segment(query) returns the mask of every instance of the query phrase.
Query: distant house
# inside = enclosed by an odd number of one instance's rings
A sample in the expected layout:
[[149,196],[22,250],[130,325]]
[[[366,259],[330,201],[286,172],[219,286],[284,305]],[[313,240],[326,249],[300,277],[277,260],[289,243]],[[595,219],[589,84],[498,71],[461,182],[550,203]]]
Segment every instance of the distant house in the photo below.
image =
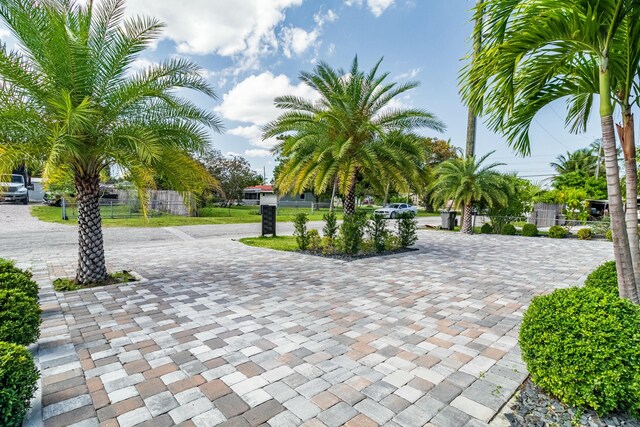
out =
[[[328,207],[330,201],[322,199],[317,199],[312,192],[306,192],[298,195],[291,195],[279,196],[279,203],[281,206],[302,207],[308,207],[317,206]],[[259,185],[245,188],[243,192],[243,198],[242,202],[246,205],[259,205],[261,197],[266,194],[274,194],[275,191],[272,185]]]

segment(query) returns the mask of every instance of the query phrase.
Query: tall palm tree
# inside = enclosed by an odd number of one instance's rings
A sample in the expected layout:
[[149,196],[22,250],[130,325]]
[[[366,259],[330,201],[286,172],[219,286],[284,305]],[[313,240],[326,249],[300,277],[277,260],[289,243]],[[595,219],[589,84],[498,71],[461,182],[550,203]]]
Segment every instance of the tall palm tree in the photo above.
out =
[[163,27],[159,21],[145,17],[124,19],[124,0],[106,0],[84,4],[70,0],[1,0],[0,17],[18,40],[19,50],[9,52],[4,44],[0,49],[0,98],[4,102],[0,110],[0,168],[7,170],[27,159],[44,158],[46,176],[66,170],[74,177],[78,207],[79,260],[76,281],[86,283],[104,280],[106,273],[99,203],[100,172],[115,165],[130,177],[137,186],[142,202],[146,200],[146,188],[153,186],[153,175],[158,172],[177,189],[186,190],[191,185],[201,186],[213,183],[201,165],[192,158],[208,144],[209,130],[220,130],[220,122],[216,116],[179,96],[175,89],[191,89],[213,98],[215,94],[201,74],[201,69],[189,60],[175,58],[136,72],[133,66],[140,53],[158,38]]
[[472,220],[473,205],[479,204],[490,207],[508,204],[509,189],[504,177],[494,169],[505,163],[498,163],[484,164],[488,157],[495,152],[491,152],[477,159],[475,156],[448,160],[440,164],[436,170],[437,178],[433,185],[434,189],[432,199],[440,203],[452,200],[456,209],[462,207],[464,212],[460,232],[466,234],[473,233]]
[[356,56],[350,70],[334,69],[324,62],[317,65],[313,72],[301,72],[300,80],[320,94],[320,100],[316,102],[293,96],[276,97],[275,106],[286,111],[275,120],[264,127],[263,138],[287,136],[273,150],[287,160],[279,176],[277,184],[280,189],[290,192],[298,192],[305,188],[321,193],[336,182],[344,198],[344,211],[347,216],[355,212],[356,187],[359,176],[374,176],[382,171],[387,178],[401,182],[416,171],[421,159],[421,152],[415,138],[403,134],[420,126],[442,131],[446,126],[432,114],[420,109],[400,108],[392,107],[398,96],[418,86],[417,81],[402,84],[385,82],[388,73],[377,74],[382,59],[368,72],[360,71]]
[[[629,95],[624,91],[631,88],[638,74],[638,28],[640,20],[640,2],[636,0],[494,0],[486,3],[482,13],[486,19],[485,38],[480,59],[463,71],[463,96],[466,102],[473,106],[487,118],[489,127],[506,135],[510,144],[518,151],[525,155],[530,153],[529,128],[536,114],[552,101],[568,96],[567,124],[575,131],[584,129],[593,103],[593,95],[598,94],[610,210],[621,296],[638,303],[638,288],[634,271],[640,269],[640,249],[631,250],[631,246],[637,245],[637,227],[628,226],[638,218],[625,218],[622,202],[613,117],[614,101],[622,104]],[[627,200],[635,200],[636,188],[635,167],[629,177]],[[629,147],[634,142],[626,141]]]
[[557,162],[552,162],[551,165],[558,174],[564,174],[572,172],[580,172],[590,176],[594,176],[596,172],[598,161],[598,157],[593,152],[591,148],[582,148],[584,149],[579,149],[572,152],[568,152],[564,155],[560,155],[556,158]]

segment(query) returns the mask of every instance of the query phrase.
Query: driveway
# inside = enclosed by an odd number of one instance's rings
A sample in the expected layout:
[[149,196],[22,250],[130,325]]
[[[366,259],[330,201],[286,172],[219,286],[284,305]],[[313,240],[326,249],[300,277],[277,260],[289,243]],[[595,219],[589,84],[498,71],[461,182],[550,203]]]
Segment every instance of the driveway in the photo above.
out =
[[[249,247],[231,239],[233,226],[221,235],[205,226],[175,233],[156,229],[106,229],[109,268],[134,270],[146,280],[136,284],[98,288],[62,294],[51,291],[51,278],[72,274],[76,262],[70,231],[51,224],[32,233],[29,220],[25,229],[16,221],[0,227],[0,257],[17,258],[22,265],[31,265],[42,288],[44,323],[36,352],[42,374],[41,391],[27,425],[63,426],[76,425],[133,425],[324,426],[486,426],[527,375],[517,345],[517,329],[526,306],[534,295],[579,283],[592,268],[612,256],[611,243],[498,236],[463,236],[453,233],[420,230],[417,251],[399,255],[348,262]],[[20,245],[8,245],[4,236],[20,233],[25,237]],[[252,232],[240,226],[237,235]]]

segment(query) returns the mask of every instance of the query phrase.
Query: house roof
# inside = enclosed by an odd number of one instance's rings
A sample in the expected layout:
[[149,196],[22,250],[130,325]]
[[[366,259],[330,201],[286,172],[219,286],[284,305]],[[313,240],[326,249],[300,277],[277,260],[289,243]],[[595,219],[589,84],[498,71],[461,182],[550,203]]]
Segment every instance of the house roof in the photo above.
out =
[[259,185],[257,186],[253,186],[247,187],[243,190],[246,191],[251,191],[258,192],[256,191],[265,192],[273,192],[273,186],[271,185]]

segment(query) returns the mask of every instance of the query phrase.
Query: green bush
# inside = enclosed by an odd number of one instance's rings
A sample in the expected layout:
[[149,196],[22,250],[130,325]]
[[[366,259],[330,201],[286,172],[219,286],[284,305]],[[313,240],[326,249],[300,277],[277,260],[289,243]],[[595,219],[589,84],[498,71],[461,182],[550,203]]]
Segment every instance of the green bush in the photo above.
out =
[[25,276],[30,279],[32,278],[32,273],[29,271],[20,269],[15,266],[15,262],[11,260],[0,258],[0,274],[9,273],[14,273],[21,274]]
[[0,342],[0,425],[10,427],[17,427],[21,426],[24,417],[30,405],[30,401],[37,389],[36,384],[39,377],[39,373],[35,366],[32,356],[25,347],[18,345],[4,342]]
[[523,225],[522,230],[522,235],[525,236],[530,237],[534,237],[538,236],[539,232],[538,228],[535,224],[527,223]]
[[0,290],[16,289],[23,292],[29,296],[37,300],[38,296],[39,289],[37,284],[28,277],[21,273],[0,273]]
[[307,214],[303,213],[297,213],[294,218],[294,234],[299,250],[307,250],[309,243],[307,232],[307,227],[308,219]]
[[520,331],[520,345],[523,358],[534,382],[543,389],[559,398],[563,403],[574,406],[591,408],[601,415],[616,410],[626,411],[637,414],[640,410],[640,307],[609,292],[591,288],[558,289],[550,295],[535,297],[524,315]]
[[501,233],[503,235],[515,235],[517,231],[514,225],[510,223],[506,223],[502,228]]
[[584,285],[587,288],[596,288],[615,293],[618,296],[618,286],[617,273],[615,261],[610,261],[603,264],[590,273],[585,280]]
[[24,293],[14,289],[9,290],[0,290],[0,341],[9,342],[21,345],[28,345],[36,341],[39,335],[40,318],[41,310],[36,300]]
[[606,240],[610,241],[614,241],[613,240],[612,230],[610,229],[606,231],[605,236]]
[[550,227],[548,234],[550,238],[565,238],[568,233],[567,229],[564,227],[557,225]]
[[340,232],[339,239],[343,252],[349,255],[355,255],[359,253],[363,242],[364,230],[367,221],[365,213],[360,211],[350,215],[346,215],[340,228]]
[[333,240],[335,239],[338,233],[337,217],[334,212],[328,212],[323,215],[323,220],[325,221],[325,225],[323,227],[323,235]]
[[480,228],[482,234],[493,234],[494,230],[493,231],[493,226],[489,223],[485,223],[481,226],[481,230]]
[[335,240],[329,237],[325,236],[321,239],[322,254],[326,255],[330,255],[335,253],[336,251],[336,245]]
[[367,228],[370,238],[372,242],[372,250],[378,253],[385,251],[385,242],[386,238],[389,233],[387,229],[387,220],[380,215],[373,214],[370,221],[367,224]]
[[417,222],[413,213],[406,212],[398,216],[399,219],[397,224],[399,241],[402,248],[406,248],[413,245],[418,240],[417,233]]
[[401,242],[399,237],[391,233],[388,233],[385,240],[385,250],[389,251],[396,250],[402,248]]
[[322,241],[321,237],[319,233],[316,229],[312,229],[307,232],[308,249],[314,252],[320,252],[321,250]]
[[592,230],[589,228],[584,228],[577,231],[577,235],[578,239],[583,240],[590,240],[593,236]]

